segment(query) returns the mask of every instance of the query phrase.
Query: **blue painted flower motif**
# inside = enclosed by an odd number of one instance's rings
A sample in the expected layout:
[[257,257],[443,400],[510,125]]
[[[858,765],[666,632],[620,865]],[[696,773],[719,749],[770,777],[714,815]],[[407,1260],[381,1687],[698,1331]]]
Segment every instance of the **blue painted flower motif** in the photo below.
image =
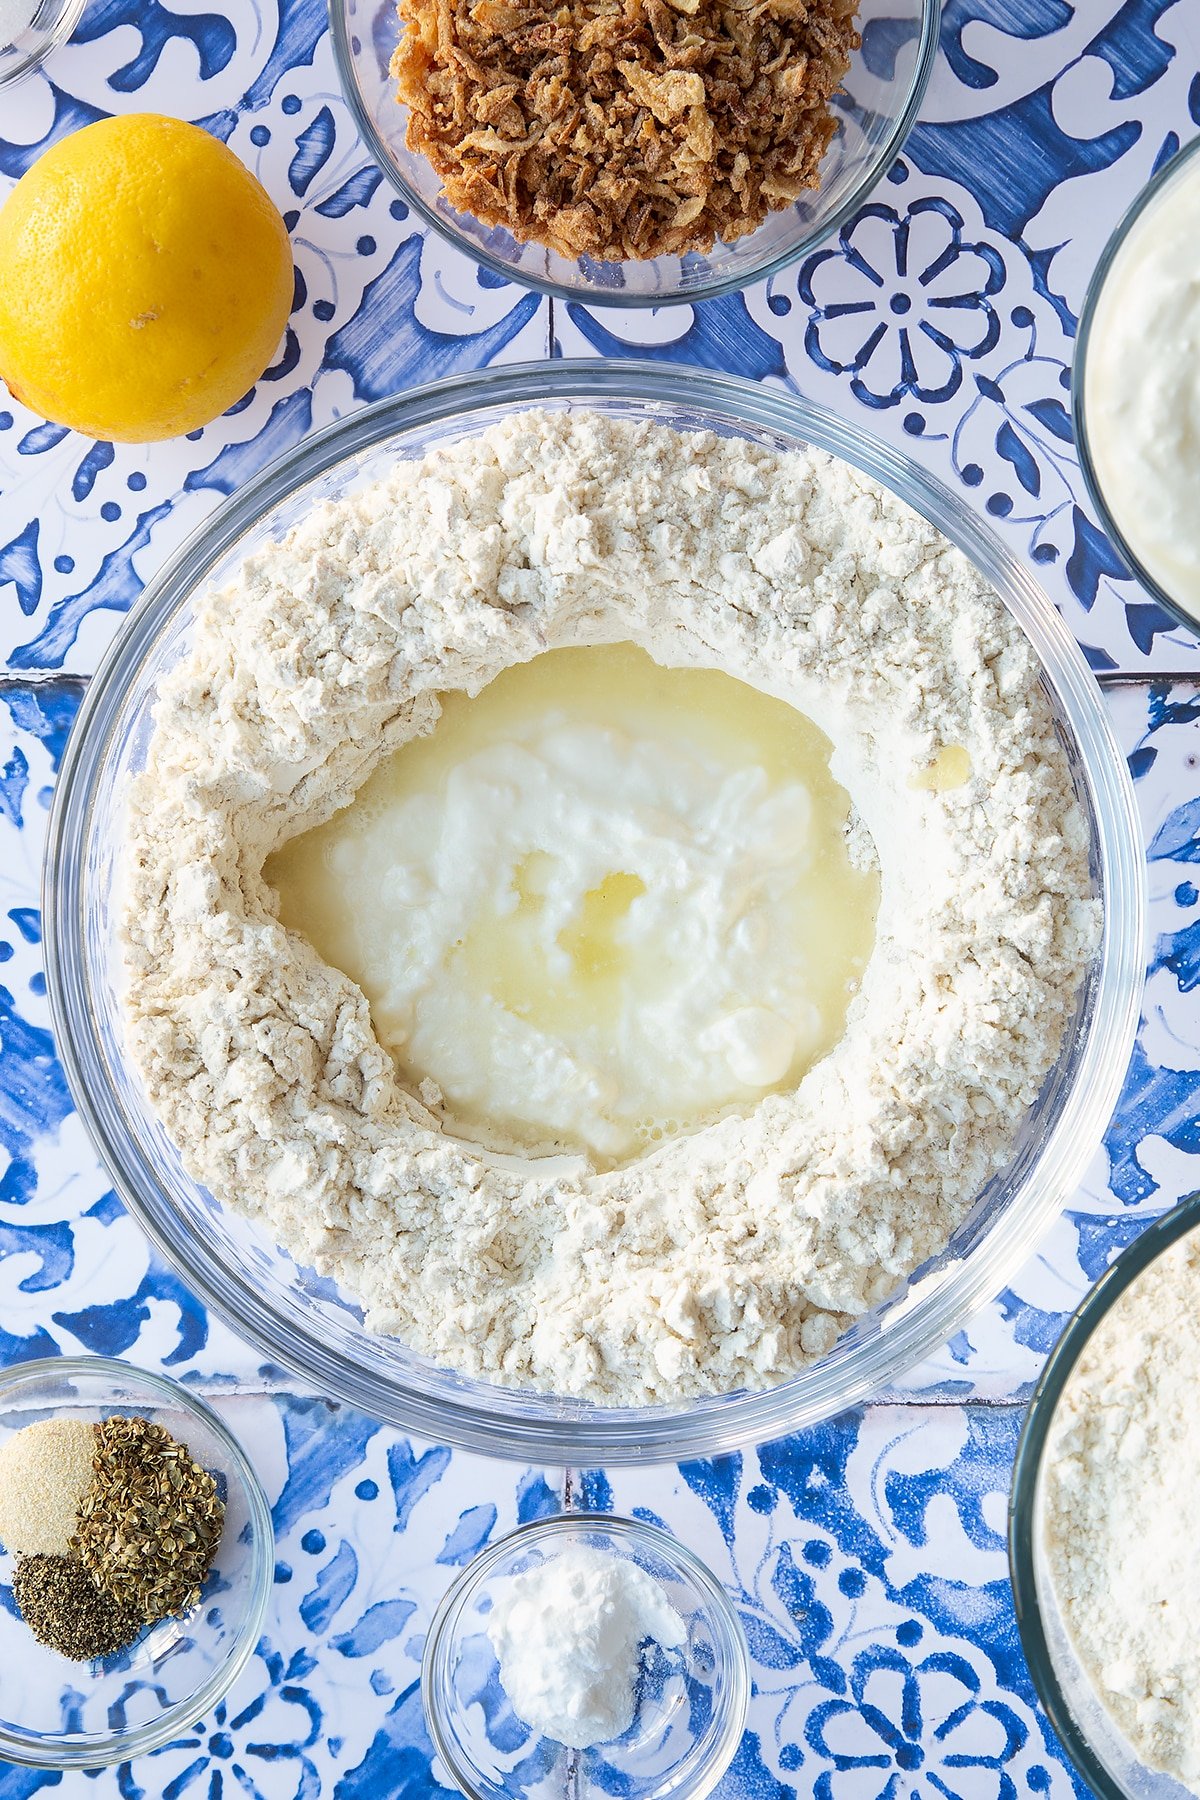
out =
[[226,1700],[219,1701],[210,1716],[142,1761],[119,1765],[118,1788],[124,1800],[143,1800],[155,1793],[167,1800],[179,1800],[189,1793],[196,1800],[262,1800],[315,1800],[321,1785],[317,1767],[305,1753],[319,1742],[323,1712],[306,1687],[298,1685],[316,1666],[307,1650],[296,1651],[287,1663],[264,1638],[256,1652],[266,1665],[268,1684],[244,1706],[232,1712]]
[[800,269],[799,296],[814,310],[805,333],[806,352],[822,369],[851,376],[851,390],[857,398],[875,409],[895,406],[907,395],[930,405],[952,398],[963,381],[963,360],[983,357],[999,342],[1000,320],[991,302],[1006,280],[1003,259],[991,245],[963,242],[964,220],[950,201],[933,195],[914,202],[904,213],[878,202],[867,204],[839,234],[836,246],[816,252]]
[[850,1698],[825,1701],[810,1714],[805,1733],[809,1747],[833,1766],[822,1770],[814,1786],[815,1800],[890,1800],[902,1794],[925,1800],[1014,1800],[1017,1790],[1004,1765],[1024,1746],[1029,1732],[1014,1710],[1002,1701],[981,1698],[981,1679],[966,1658],[951,1652],[933,1652],[915,1663],[899,1650],[879,1646],[856,1655],[851,1668]]

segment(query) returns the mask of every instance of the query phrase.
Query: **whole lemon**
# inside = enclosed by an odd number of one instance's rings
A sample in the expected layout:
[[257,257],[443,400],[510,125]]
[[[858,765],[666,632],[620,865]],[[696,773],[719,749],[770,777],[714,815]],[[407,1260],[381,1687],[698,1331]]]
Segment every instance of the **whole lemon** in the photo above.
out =
[[136,442],[169,438],[208,423],[246,393],[268,365],[280,341],[293,296],[292,258],[285,222],[258,181],[223,143],[191,124],[157,114],[108,118],[81,129],[47,151],[19,182],[0,211],[0,374],[15,397],[46,418],[96,437]]

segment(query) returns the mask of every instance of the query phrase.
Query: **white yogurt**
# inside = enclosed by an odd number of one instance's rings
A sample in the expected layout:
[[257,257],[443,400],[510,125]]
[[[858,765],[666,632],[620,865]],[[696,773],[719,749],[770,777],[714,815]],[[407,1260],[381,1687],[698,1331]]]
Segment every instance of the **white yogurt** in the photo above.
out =
[[1200,161],[1194,156],[1147,207],[1129,232],[1110,269],[1094,313],[1086,359],[1084,402],[1087,433],[1096,476],[1112,517],[1146,570],[1177,603],[1200,618],[1200,269]]
[[629,1559],[582,1544],[568,1548],[549,1561],[498,1584],[487,1633],[498,1659],[501,1683],[518,1717],[538,1733],[579,1750],[620,1738],[633,1722],[642,1648],[650,1641],[672,1650],[686,1642],[686,1626],[660,1583]]
[[871,948],[878,882],[850,864],[845,835],[850,801],[829,775],[827,741],[795,710],[715,671],[664,670],[631,645],[554,651],[500,677],[474,700],[451,696],[437,728],[383,765],[340,816],[285,848],[268,866],[284,920],[365,989],[376,1030],[414,1086],[432,1082],[463,1130],[524,1146],[588,1150],[599,1160],[623,1159],[702,1120],[796,1081],[840,1037],[850,996]]

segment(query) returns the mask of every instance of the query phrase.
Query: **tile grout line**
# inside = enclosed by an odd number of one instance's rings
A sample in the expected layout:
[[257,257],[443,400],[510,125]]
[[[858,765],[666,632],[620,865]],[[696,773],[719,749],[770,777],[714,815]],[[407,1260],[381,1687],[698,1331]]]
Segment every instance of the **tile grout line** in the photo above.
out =
[[5,670],[0,671],[0,692],[15,689],[60,685],[77,687],[82,690],[90,685],[92,676],[47,669],[35,669],[24,672]]
[[1140,671],[1091,671],[1102,690],[1124,686],[1148,686],[1160,683],[1177,681],[1200,682],[1200,663],[1195,669],[1189,668],[1155,670],[1151,668]]
[[[967,1407],[990,1409],[1022,1409],[1030,1403],[1035,1383],[1030,1383],[1028,1394],[950,1396],[933,1394],[923,1397],[917,1396],[881,1395],[829,1416],[837,1418],[852,1413],[886,1409],[949,1410]],[[230,1386],[217,1377],[182,1382],[187,1391],[209,1400],[230,1400],[292,1398],[359,1410],[350,1403],[301,1387],[275,1387],[237,1382]],[[550,1466],[562,1467],[563,1507],[569,1511],[579,1503],[581,1478],[587,1469],[599,1464]]]
[[[1093,677],[1102,690],[1124,687],[1146,687],[1162,682],[1200,682],[1200,661],[1195,668],[1149,669],[1134,671],[1092,671]],[[86,689],[92,683],[92,674],[64,671],[60,669],[39,667],[26,670],[0,669],[0,692],[21,688],[60,685]]]

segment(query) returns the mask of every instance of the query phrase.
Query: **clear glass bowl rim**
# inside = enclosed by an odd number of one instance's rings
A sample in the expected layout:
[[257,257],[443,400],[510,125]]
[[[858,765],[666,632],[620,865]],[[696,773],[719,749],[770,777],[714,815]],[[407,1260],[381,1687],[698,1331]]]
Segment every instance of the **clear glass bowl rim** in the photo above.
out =
[[712,1791],[734,1757],[745,1728],[751,1694],[749,1650],[741,1623],[725,1589],[701,1559],[664,1529],[640,1520],[610,1514],[582,1512],[560,1513],[529,1521],[487,1546],[469,1563],[443,1597],[431,1623],[422,1659],[421,1689],[424,1712],[437,1755],[469,1800],[487,1800],[442,1717],[439,1680],[453,1629],[470,1596],[513,1551],[534,1546],[543,1539],[572,1538],[594,1531],[644,1547],[667,1563],[677,1566],[701,1590],[717,1622],[732,1688],[727,1719],[703,1778],[689,1791],[689,1800],[701,1800]]
[[38,43],[30,51],[6,63],[0,62],[0,92],[10,89],[40,68],[51,54],[69,40],[83,14],[86,0],[65,0],[60,13]]
[[856,212],[878,183],[910,133],[925,96],[939,47],[941,0],[920,0],[922,12],[918,51],[907,96],[890,133],[864,168],[860,179],[838,207],[783,252],[743,271],[682,292],[628,293],[596,285],[575,287],[530,275],[514,265],[484,251],[443,216],[404,180],[364,104],[354,74],[344,0],[327,0],[331,37],[341,93],[363,142],[373,160],[403,199],[442,239],[501,278],[546,296],[596,307],[639,309],[696,303],[738,291],[758,281],[771,278],[826,240]]
[[1052,1351],[1030,1402],[1016,1450],[1008,1514],[1008,1547],[1011,1583],[1021,1645],[1039,1698],[1077,1773],[1100,1800],[1133,1800],[1104,1765],[1076,1721],[1059,1678],[1043,1622],[1036,1575],[1037,1498],[1045,1453],[1057,1404],[1093,1334],[1137,1277],[1175,1242],[1200,1225],[1200,1191],[1181,1198],[1170,1211],[1150,1225],[1121,1252],[1080,1303]]
[[[973,1311],[1002,1289],[1079,1183],[1118,1097],[1139,1017],[1143,970],[1144,862],[1132,781],[1103,709],[1099,689],[1067,627],[1028,573],[949,491],[882,441],[794,396],[736,377],[638,362],[588,360],[501,366],[451,378],[375,403],[313,433],[226,500],[152,577],[93,677],[63,755],[49,825],[43,882],[45,965],[55,1039],[74,1102],[124,1202],[170,1265],[200,1298],[269,1359],[297,1372],[310,1388],[428,1439],[490,1454],[562,1465],[674,1460],[771,1440],[859,1403],[946,1341]],[[76,946],[82,919],[83,856],[92,801],[111,730],[160,625],[202,587],[207,571],[263,514],[302,484],[400,431],[453,420],[467,410],[560,402],[635,402],[684,408],[696,428],[713,419],[819,445],[883,481],[973,557],[1026,631],[1070,721],[1092,789],[1106,894],[1094,1014],[1081,1066],[1038,1162],[995,1231],[930,1292],[905,1294],[876,1336],[830,1355],[776,1387],[657,1408],[574,1408],[550,1397],[478,1385],[478,1399],[432,1374],[397,1383],[276,1318],[253,1283],[193,1238],[161,1192],[107,1090],[105,1063],[97,1052],[84,959]]]
[[[0,1372],[0,1413],[7,1408],[23,1387],[47,1380],[107,1378],[133,1390],[142,1388],[159,1400],[196,1416],[220,1440],[243,1486],[252,1529],[252,1601],[237,1637],[236,1649],[191,1697],[172,1706],[150,1723],[76,1744],[65,1736],[51,1752],[34,1749],[29,1740],[0,1726],[0,1758],[27,1767],[72,1770],[99,1769],[160,1748],[199,1719],[222,1698],[245,1667],[261,1634],[274,1580],[274,1532],[263,1488],[243,1449],[217,1414],[204,1400],[177,1381],[120,1359],[98,1356],[63,1356],[24,1361]],[[63,1406],[92,1404],[84,1393],[77,1402],[63,1400]]]
[[1086,368],[1094,319],[1103,289],[1132,229],[1164,190],[1200,152],[1200,135],[1181,148],[1156,171],[1131,202],[1111,234],[1092,273],[1079,318],[1072,365],[1071,402],[1072,427],[1086,490],[1103,530],[1138,583],[1174,621],[1200,636],[1200,618],[1188,612],[1150,573],[1128,541],[1109,506],[1095,467],[1089,438],[1086,399]]

